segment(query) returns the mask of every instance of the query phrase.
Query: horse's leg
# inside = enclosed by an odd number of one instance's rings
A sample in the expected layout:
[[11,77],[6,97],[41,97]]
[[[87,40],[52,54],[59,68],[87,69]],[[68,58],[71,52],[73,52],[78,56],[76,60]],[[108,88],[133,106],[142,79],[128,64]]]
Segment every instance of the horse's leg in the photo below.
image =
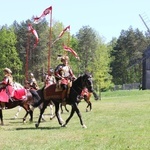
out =
[[68,110],[66,105],[64,106],[66,111],[69,112],[69,110]]
[[83,122],[81,114],[79,109],[78,108],[77,104],[74,104],[73,106],[75,111],[76,111],[77,114],[79,118],[80,122],[80,124],[81,124],[83,128],[87,128],[85,124]]
[[1,125],[4,125],[3,118],[2,108],[1,110],[0,108],[0,113]]
[[55,114],[60,125],[62,125],[64,121],[63,120],[61,117],[59,110],[60,106],[60,103],[56,102],[54,103],[55,107]]
[[[38,106],[39,110],[41,110],[43,106],[43,103]],[[42,121],[46,121],[44,118],[44,114],[42,114],[42,118],[41,116]]]
[[45,101],[44,103],[43,101],[43,106],[40,110],[40,113],[38,121],[35,125],[36,128],[38,128],[41,121],[42,116],[46,108],[49,103],[49,101]]
[[88,107],[90,107],[90,111],[92,111],[92,103],[90,101],[90,94],[89,97],[85,96],[84,95],[84,99],[87,103],[88,104],[86,108],[86,112],[88,112],[88,110],[89,112]]
[[14,119],[17,119],[20,111],[21,111],[22,107],[20,105],[18,109],[18,110],[14,117]]
[[54,117],[55,119],[54,109],[54,105],[52,104],[50,104],[50,119],[51,121]]
[[22,106],[26,111],[26,113],[24,117],[23,118],[23,122],[25,123],[26,122],[26,118],[28,115],[29,113],[30,115],[30,122],[34,121],[33,120],[33,111],[31,110],[29,105],[24,103]]
[[61,112],[62,115],[63,113],[63,108],[62,104],[60,104]]
[[74,103],[72,106],[71,114],[70,115],[66,121],[66,123],[62,126],[66,126],[69,121],[72,117],[74,113],[75,112],[76,112],[80,120],[80,124],[81,124],[83,128],[87,128],[86,125],[84,125],[81,114],[78,108],[77,103]]
[[[63,105],[61,104],[60,106],[61,110],[61,114],[63,114]],[[69,111],[66,106],[65,104],[64,106],[66,111],[69,112]]]
[[[93,91],[93,95],[95,99],[95,100],[99,100],[99,96],[97,95],[95,91]],[[100,100],[101,100],[101,99],[100,98]]]
[[62,127],[66,127],[66,125],[67,125],[69,121],[72,117],[74,114],[75,110],[73,106],[72,107],[70,115],[65,122],[66,123],[62,125]]
[[[86,108],[86,112],[91,111],[92,111],[92,104],[89,100],[87,107]],[[88,107],[90,107],[90,110],[88,110]]]

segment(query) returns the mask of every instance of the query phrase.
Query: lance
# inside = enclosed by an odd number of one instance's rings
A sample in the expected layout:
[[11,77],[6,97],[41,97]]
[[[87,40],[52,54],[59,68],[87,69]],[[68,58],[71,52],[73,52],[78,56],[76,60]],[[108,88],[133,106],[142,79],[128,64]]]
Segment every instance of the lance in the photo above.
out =
[[26,53],[26,58],[25,71],[25,80],[28,80],[28,63],[29,57],[28,59],[29,55],[29,46],[30,40],[30,36],[29,29],[27,35],[27,40]]
[[49,69],[51,65],[51,48],[52,34],[52,11],[51,9],[50,16],[50,25],[49,38],[49,42],[48,46],[49,44],[48,57],[48,72],[49,74]]

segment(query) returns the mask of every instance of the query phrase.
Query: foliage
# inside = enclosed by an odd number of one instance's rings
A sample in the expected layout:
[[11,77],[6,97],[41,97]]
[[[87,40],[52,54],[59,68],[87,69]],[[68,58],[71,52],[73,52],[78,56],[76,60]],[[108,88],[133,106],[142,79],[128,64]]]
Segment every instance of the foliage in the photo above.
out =
[[[94,85],[97,90],[102,91],[110,90],[114,84],[120,84],[137,82],[141,82],[142,78],[142,62],[143,54],[144,50],[148,47],[150,40],[149,36],[146,32],[145,35],[140,31],[131,27],[127,30],[122,30],[120,35],[118,39],[114,37],[107,45],[94,29],[89,26],[84,26],[80,28],[77,34],[73,35],[68,31],[65,32],[62,37],[57,40],[52,46],[52,44],[58,37],[58,36],[65,27],[62,22],[53,20],[53,24],[50,29],[49,24],[44,18],[39,24],[33,24],[32,19],[29,19],[18,24],[16,20],[9,28],[5,25],[5,33],[12,32],[11,39],[10,37],[3,39],[4,33],[0,35],[1,42],[0,40],[1,59],[6,61],[1,61],[1,66],[0,70],[2,73],[3,66],[10,66],[15,73],[15,77],[17,80],[24,79],[25,74],[27,70],[34,73],[37,80],[42,85],[41,80],[42,82],[43,75],[47,72],[49,68],[48,64],[50,60],[50,66],[50,67],[54,68],[60,63],[58,59],[58,55],[68,55],[70,59],[70,64],[72,68],[75,75],[77,76],[85,72],[85,71],[89,71],[93,73],[94,81]],[[37,32],[39,37],[39,42],[36,48],[34,48],[35,38],[27,29],[28,23],[31,23],[33,27]],[[77,52],[81,60],[78,60],[69,52],[64,51],[62,45],[67,45]],[[11,48],[14,54],[16,52],[15,56],[7,57],[10,52],[10,47],[13,43],[13,49]],[[11,65],[13,61],[11,57],[15,58],[17,65]],[[29,51],[28,60],[27,57],[27,49]],[[50,59],[48,57],[50,53]],[[28,69],[26,68],[28,63]]]
[[143,33],[138,30],[139,29],[133,30],[130,26],[129,30],[125,31],[126,30],[122,30],[121,34],[117,40],[116,44],[113,48],[111,52],[111,56],[113,59],[112,63],[111,64],[112,70],[113,82],[116,84],[122,84],[127,83],[140,82],[141,80],[141,63],[143,52],[147,47],[148,46],[147,39],[143,34]]
[[78,48],[77,52],[78,52],[81,59],[80,62],[80,67],[79,65],[80,71],[79,73],[82,73],[88,70],[88,66],[90,66],[93,61],[95,56],[95,52],[97,47],[98,42],[97,41],[96,33],[95,32],[91,27],[87,26],[83,26],[79,31],[76,36],[78,40]]
[[[16,47],[16,37],[13,30],[14,29],[8,28],[5,26],[3,26],[0,31],[0,59],[1,57],[0,66],[1,66],[0,70],[0,74],[4,73],[3,72],[3,69],[6,67],[10,68],[12,70],[14,79],[19,81],[21,79],[20,72],[21,68],[22,70],[22,63],[19,58],[18,55],[17,51],[15,45]],[[3,76],[2,74],[1,79]]]

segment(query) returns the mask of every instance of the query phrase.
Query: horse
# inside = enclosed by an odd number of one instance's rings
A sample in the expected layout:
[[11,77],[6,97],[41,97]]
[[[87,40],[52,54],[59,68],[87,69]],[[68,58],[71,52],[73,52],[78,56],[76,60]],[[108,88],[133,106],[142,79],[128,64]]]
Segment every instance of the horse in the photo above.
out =
[[[78,96],[78,99],[82,100],[83,98],[87,104],[88,104],[86,108],[86,112],[92,111],[92,104],[90,100],[90,99],[92,95],[93,94],[89,92],[87,88],[84,88],[81,93],[82,94]],[[94,95],[93,93],[95,100],[98,100],[99,98],[95,93]],[[63,113],[63,105],[62,104],[60,105],[61,109],[61,113]],[[66,111],[69,112],[69,111],[66,106],[67,105],[64,106]]]
[[[0,100],[0,107],[1,105],[0,111],[0,115],[1,125],[4,125],[3,116],[3,111],[2,113],[3,107],[4,104],[5,106],[4,110],[5,109],[11,109],[17,107],[15,106],[20,106],[24,108],[26,112],[25,116],[23,118],[23,122],[27,121],[26,120],[26,116],[27,117],[29,113],[30,117],[30,122],[33,121],[33,112],[30,108],[30,104],[31,106],[34,102],[33,96],[32,95],[29,90],[28,90],[24,88],[17,89],[15,86],[19,83],[16,83],[16,84],[14,83],[16,85],[12,85],[14,86],[14,93],[20,92],[23,91],[25,92],[25,95],[19,95],[19,93],[17,99],[16,97],[12,97],[8,99],[10,100],[7,102],[1,102]],[[15,95],[17,94],[13,94]],[[19,98],[20,96],[20,100]]]
[[[53,109],[54,105],[53,104],[49,104],[50,112],[50,121],[53,117],[54,119],[54,110]],[[16,119],[18,118],[19,114],[22,109],[22,108],[23,107],[19,106],[17,111],[13,118]],[[43,107],[43,104],[42,104],[37,107],[40,109]],[[45,121],[44,116],[43,114],[42,116],[42,120]],[[34,111],[34,107],[32,107],[32,111]]]
[[[87,128],[85,124],[83,122],[82,117],[80,111],[78,107],[78,105],[80,102],[80,100],[78,98],[82,91],[85,87],[87,88],[89,92],[94,93],[95,93],[93,87],[92,75],[88,73],[85,73],[77,78],[76,80],[72,82],[72,86],[70,87],[70,91],[69,96],[66,100],[66,104],[70,105],[71,106],[71,110],[70,115],[66,120],[64,124],[63,121],[61,117],[59,111],[60,105],[62,102],[62,98],[61,100],[62,95],[62,91],[58,91],[56,90],[57,86],[56,84],[53,84],[47,87],[42,91],[41,90],[39,94],[41,99],[39,102],[34,104],[34,107],[38,107],[41,103],[43,103],[43,107],[40,111],[40,113],[38,121],[35,125],[36,128],[38,128],[41,121],[42,114],[44,113],[45,109],[51,100],[54,103],[55,107],[55,114],[57,118],[58,122],[61,126],[62,127],[66,127],[68,123],[73,116],[75,112],[76,112],[79,118],[81,126],[84,128]],[[43,94],[41,96],[40,93],[41,93]]]

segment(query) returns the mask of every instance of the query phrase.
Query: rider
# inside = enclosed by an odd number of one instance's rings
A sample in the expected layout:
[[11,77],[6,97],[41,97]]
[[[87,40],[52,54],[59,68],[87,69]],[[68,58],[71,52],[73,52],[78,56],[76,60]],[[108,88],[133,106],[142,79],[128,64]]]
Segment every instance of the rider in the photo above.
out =
[[34,98],[36,102],[40,101],[40,97],[38,93],[37,92],[37,91],[39,88],[36,80],[33,73],[30,73],[30,77],[29,81],[26,81],[26,88],[29,89]]
[[45,77],[45,79],[44,83],[46,87],[50,85],[57,83],[56,82],[55,76],[53,75],[54,73],[54,71],[51,67],[50,70],[49,69],[48,73]]
[[0,83],[0,94],[1,108],[5,108],[5,102],[7,102],[10,100],[13,95],[13,88],[12,86],[13,82],[12,71],[8,68],[4,68],[3,72],[4,70],[4,77],[2,81]]
[[57,84],[59,84],[63,90],[62,95],[62,102],[65,102],[66,101],[65,97],[66,99],[66,94],[68,98],[68,96],[70,91],[71,83],[72,83],[71,81],[77,78],[75,77],[71,68],[68,63],[69,59],[69,57],[67,56],[62,56],[61,59],[62,64],[59,64],[56,68],[54,73],[56,78]]

